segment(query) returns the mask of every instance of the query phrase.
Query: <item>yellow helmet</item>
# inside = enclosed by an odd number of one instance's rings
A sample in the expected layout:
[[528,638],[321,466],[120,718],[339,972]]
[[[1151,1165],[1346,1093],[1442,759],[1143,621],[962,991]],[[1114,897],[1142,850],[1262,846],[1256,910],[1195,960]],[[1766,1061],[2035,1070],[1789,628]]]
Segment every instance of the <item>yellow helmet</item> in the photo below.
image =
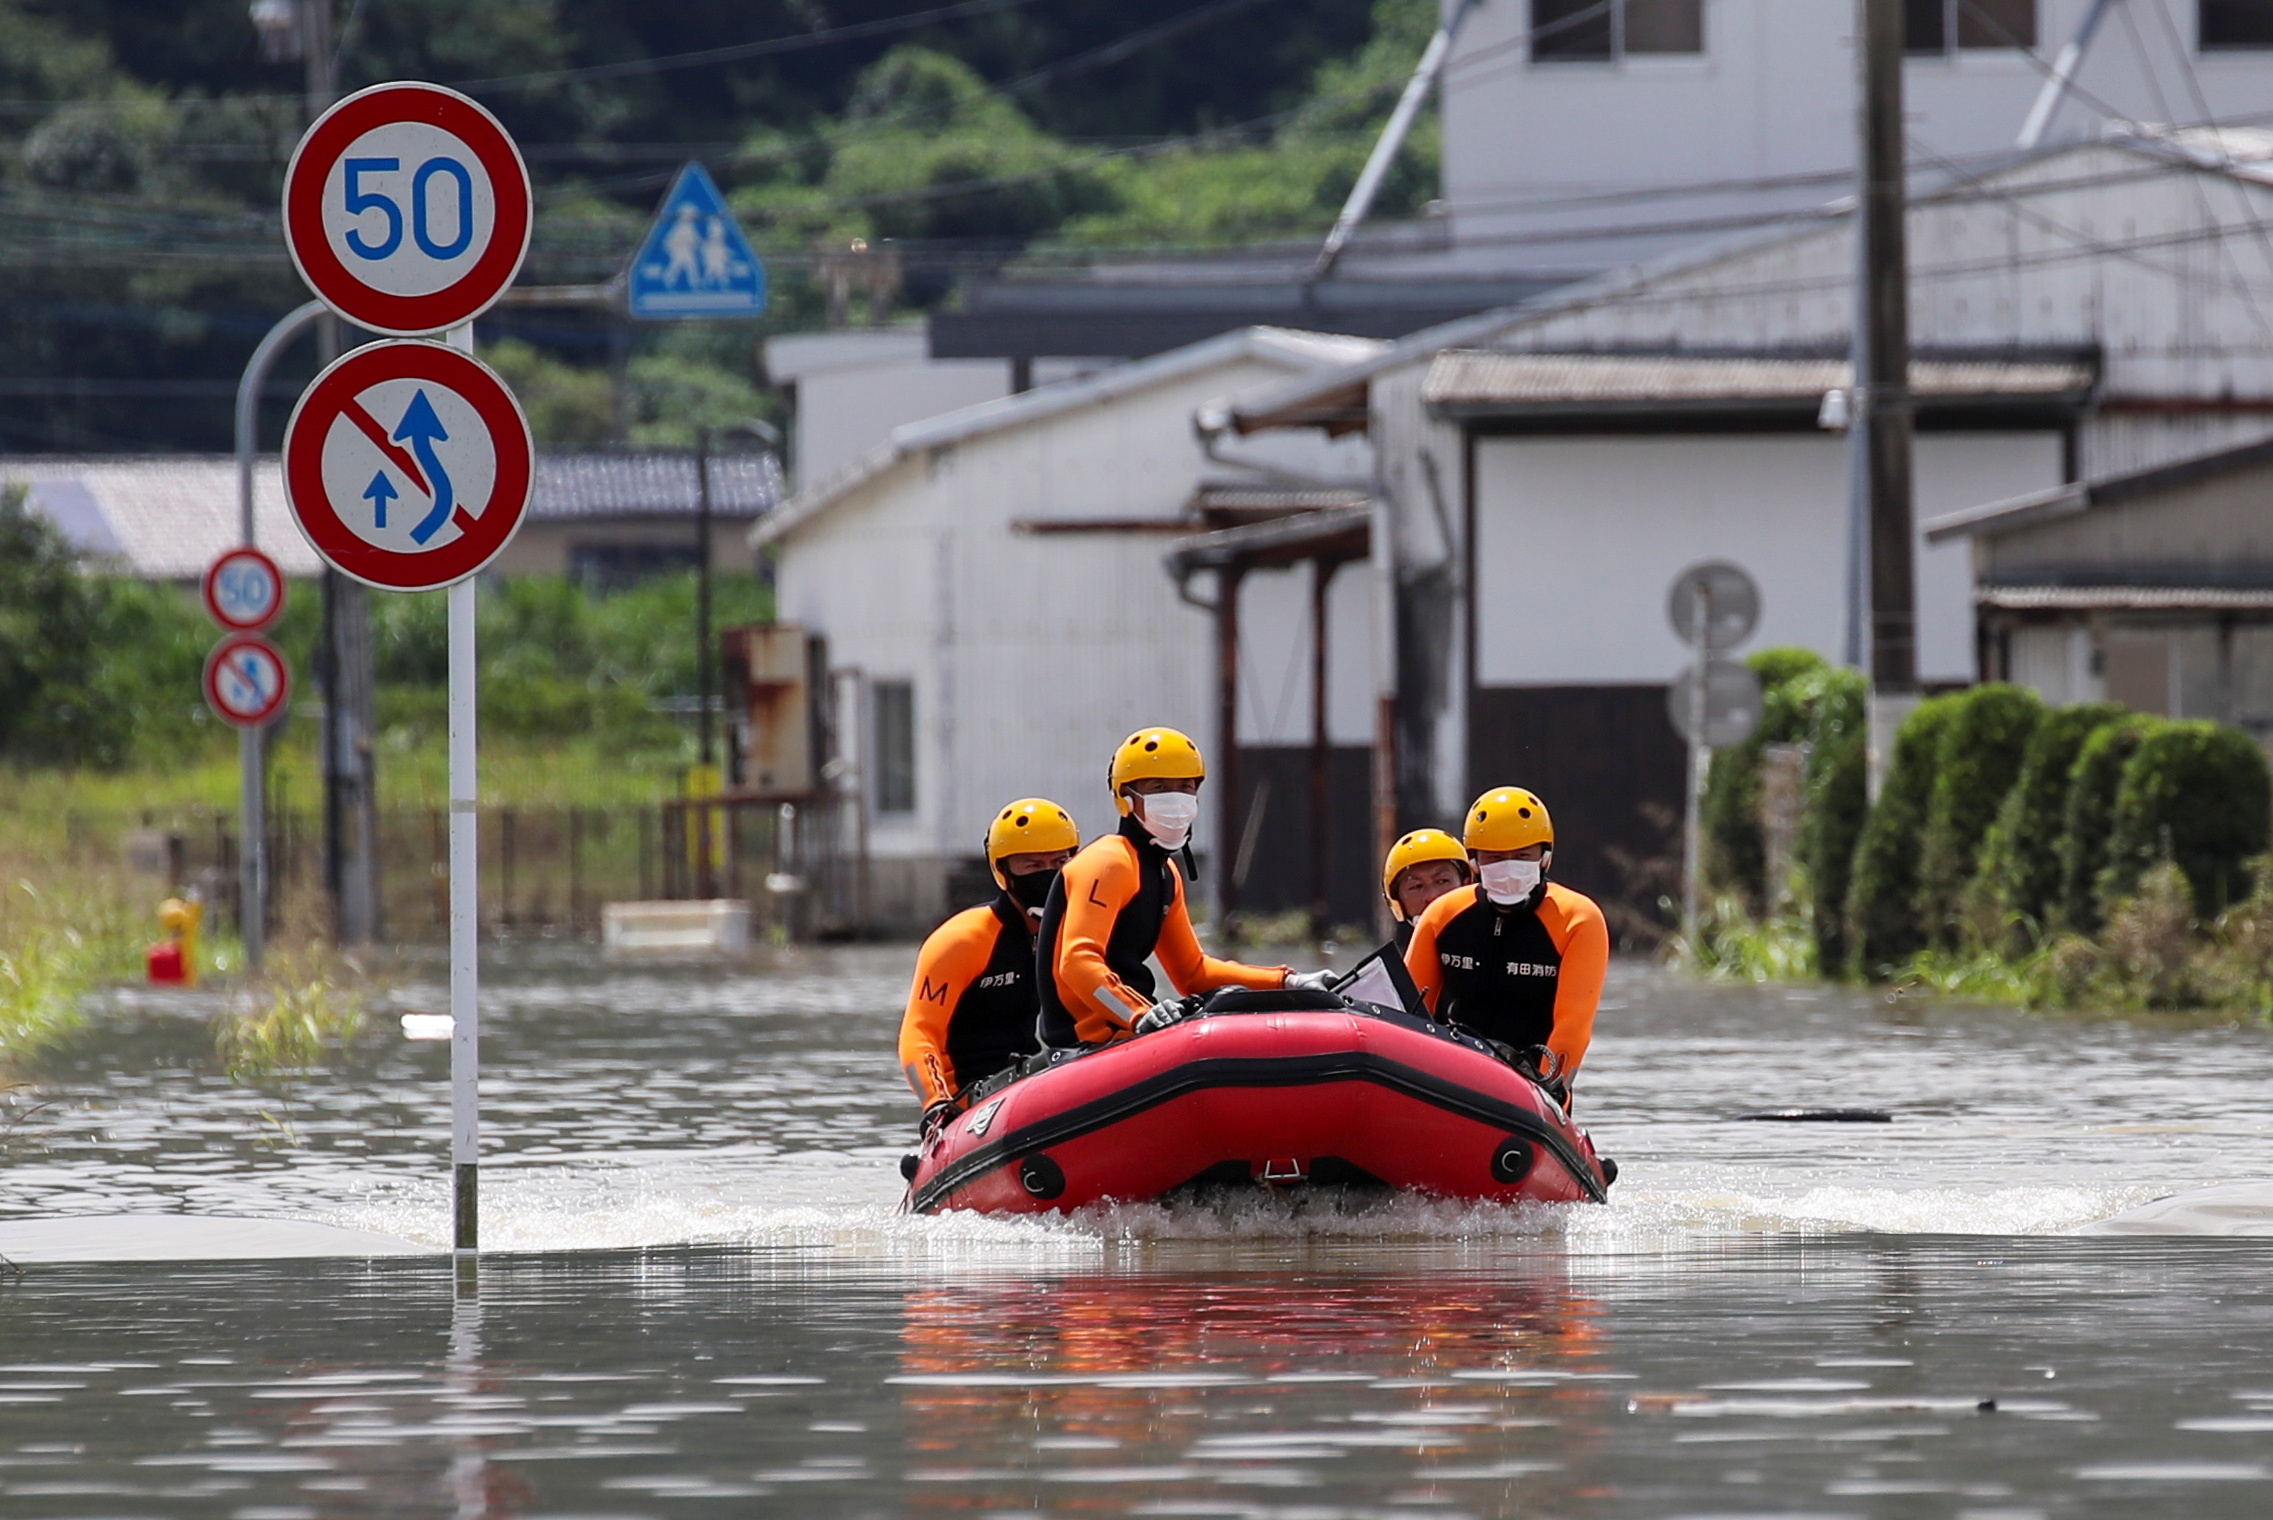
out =
[[1001,863],[1007,855],[1080,849],[1079,829],[1065,808],[1046,799],[1030,797],[1015,801],[1002,809],[988,827],[985,844],[986,857],[997,884],[1008,890],[1008,880]]
[[1462,841],[1468,850],[1515,851],[1538,843],[1553,847],[1554,827],[1543,801],[1526,789],[1503,786],[1486,792],[1468,810]]
[[1398,878],[1408,868],[1429,861],[1449,861],[1458,864],[1466,875],[1469,862],[1466,851],[1460,842],[1441,830],[1424,828],[1406,834],[1396,841],[1386,857],[1383,874],[1383,891],[1393,917],[1400,921],[1405,920],[1405,913],[1396,896],[1395,889]]
[[1195,743],[1187,735],[1169,728],[1146,728],[1133,733],[1118,747],[1109,771],[1110,786],[1117,806],[1123,816],[1130,814],[1130,805],[1122,790],[1129,782],[1151,778],[1204,780],[1206,773],[1205,763]]

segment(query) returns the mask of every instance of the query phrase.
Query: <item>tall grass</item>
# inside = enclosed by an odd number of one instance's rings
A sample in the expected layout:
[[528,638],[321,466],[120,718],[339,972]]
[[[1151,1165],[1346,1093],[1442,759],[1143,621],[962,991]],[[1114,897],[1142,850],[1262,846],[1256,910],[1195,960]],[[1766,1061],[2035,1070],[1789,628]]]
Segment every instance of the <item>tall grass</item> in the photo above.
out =
[[127,906],[104,880],[73,872],[43,871],[36,880],[21,863],[0,857],[0,1080],[13,1080],[36,1054],[69,1038],[83,1026],[82,998],[101,982],[132,974],[141,954],[141,938]]
[[1752,916],[1739,893],[1717,895],[1707,906],[1698,925],[1672,938],[1668,944],[1669,958],[1713,980],[1753,983],[1810,980],[1820,975],[1818,948],[1811,921],[1804,911],[1788,905],[1763,918]]

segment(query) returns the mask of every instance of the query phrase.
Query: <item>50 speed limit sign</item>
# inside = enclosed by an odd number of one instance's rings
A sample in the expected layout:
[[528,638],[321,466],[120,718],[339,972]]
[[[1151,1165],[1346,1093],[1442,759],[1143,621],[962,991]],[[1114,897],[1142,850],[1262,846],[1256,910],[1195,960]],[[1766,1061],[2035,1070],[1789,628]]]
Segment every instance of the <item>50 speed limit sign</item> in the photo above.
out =
[[531,191],[525,164],[509,134],[486,109],[464,95],[432,84],[399,82],[372,86],[338,102],[309,128],[292,156],[285,179],[283,214],[286,242],[294,263],[310,289],[340,316],[371,331],[398,336],[430,334],[466,322],[488,308],[511,285],[525,256],[531,232]]

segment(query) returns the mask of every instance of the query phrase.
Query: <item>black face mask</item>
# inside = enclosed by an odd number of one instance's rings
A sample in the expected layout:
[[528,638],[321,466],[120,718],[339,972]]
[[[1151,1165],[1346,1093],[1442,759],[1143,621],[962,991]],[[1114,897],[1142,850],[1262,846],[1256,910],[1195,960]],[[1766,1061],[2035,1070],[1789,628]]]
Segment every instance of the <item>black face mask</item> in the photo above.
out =
[[1004,873],[1008,892],[1012,899],[1029,911],[1038,912],[1044,908],[1051,888],[1061,875],[1058,869],[1024,874]]

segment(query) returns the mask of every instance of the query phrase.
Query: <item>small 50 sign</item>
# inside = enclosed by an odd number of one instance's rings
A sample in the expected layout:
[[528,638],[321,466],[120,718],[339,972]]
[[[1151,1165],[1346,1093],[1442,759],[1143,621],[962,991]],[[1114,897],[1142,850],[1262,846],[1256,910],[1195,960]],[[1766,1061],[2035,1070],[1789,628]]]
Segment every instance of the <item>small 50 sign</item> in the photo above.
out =
[[342,100],[316,122],[302,139],[287,171],[283,203],[287,246],[309,287],[339,315],[368,330],[398,336],[432,334],[470,320],[494,302],[512,282],[526,253],[531,229],[531,197],[526,167],[509,135],[487,110],[456,91],[418,82],[377,85]]

